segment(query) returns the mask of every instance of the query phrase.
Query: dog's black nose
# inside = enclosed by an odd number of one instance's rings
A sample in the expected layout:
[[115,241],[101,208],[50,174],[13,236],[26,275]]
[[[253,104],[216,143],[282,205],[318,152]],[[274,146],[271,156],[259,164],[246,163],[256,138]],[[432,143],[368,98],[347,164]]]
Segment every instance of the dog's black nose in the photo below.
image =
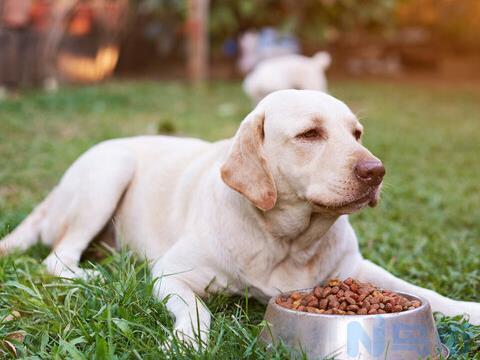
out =
[[363,182],[369,185],[379,185],[382,181],[385,174],[385,169],[381,161],[375,160],[360,160],[356,165],[354,169],[357,177]]

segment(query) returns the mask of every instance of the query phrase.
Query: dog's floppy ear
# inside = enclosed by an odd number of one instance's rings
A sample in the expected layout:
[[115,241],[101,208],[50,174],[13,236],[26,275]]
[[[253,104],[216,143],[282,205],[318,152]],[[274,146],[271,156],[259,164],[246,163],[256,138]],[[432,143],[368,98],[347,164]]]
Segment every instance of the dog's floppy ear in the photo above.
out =
[[263,128],[264,122],[264,115],[263,111],[255,110],[249,114],[241,124],[239,129],[234,137],[232,146],[225,162],[221,168],[221,176],[223,180],[228,186],[242,194],[258,208],[264,211],[272,209],[276,202],[277,196],[277,192],[273,177],[268,167],[264,152],[263,146],[264,132]]

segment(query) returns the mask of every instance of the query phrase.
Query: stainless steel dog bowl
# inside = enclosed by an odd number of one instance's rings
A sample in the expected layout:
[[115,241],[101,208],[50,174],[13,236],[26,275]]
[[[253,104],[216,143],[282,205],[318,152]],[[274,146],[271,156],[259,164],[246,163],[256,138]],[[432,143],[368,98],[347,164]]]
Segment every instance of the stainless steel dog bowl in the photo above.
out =
[[295,358],[303,353],[307,355],[308,359],[357,359],[391,360],[444,359],[448,357],[448,350],[440,341],[435,325],[430,305],[425,299],[405,293],[397,292],[411,300],[418,300],[423,304],[416,309],[398,313],[371,315],[329,315],[301,312],[284,308],[275,303],[275,297],[270,300],[264,317],[268,324],[261,334],[261,340],[268,344],[282,341],[292,352],[292,357]]

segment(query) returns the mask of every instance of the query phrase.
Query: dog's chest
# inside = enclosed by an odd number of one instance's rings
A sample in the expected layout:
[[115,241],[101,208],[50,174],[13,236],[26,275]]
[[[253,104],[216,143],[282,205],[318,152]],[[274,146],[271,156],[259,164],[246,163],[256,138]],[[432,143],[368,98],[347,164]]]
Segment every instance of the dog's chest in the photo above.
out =
[[338,255],[335,248],[339,243],[335,237],[339,236],[337,231],[324,230],[326,225],[324,221],[313,220],[295,239],[287,239],[269,238],[264,241],[263,246],[249,247],[252,252],[246,252],[245,261],[240,269],[246,284],[265,297],[273,296],[280,291],[284,291],[312,286],[321,281],[333,271]]

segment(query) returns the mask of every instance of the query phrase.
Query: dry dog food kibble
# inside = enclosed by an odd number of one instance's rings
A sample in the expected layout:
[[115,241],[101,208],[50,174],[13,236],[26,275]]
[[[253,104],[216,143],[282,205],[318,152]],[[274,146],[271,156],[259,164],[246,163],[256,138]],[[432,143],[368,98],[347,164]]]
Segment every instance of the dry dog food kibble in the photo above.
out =
[[276,299],[276,303],[285,308],[312,313],[323,314],[348,315],[361,315],[395,313],[417,308],[422,304],[415,300],[411,301],[404,297],[391,291],[382,290],[369,283],[362,283],[351,278],[342,281],[337,279],[330,279],[325,286],[318,286],[309,292],[294,292],[289,295],[281,295]]

